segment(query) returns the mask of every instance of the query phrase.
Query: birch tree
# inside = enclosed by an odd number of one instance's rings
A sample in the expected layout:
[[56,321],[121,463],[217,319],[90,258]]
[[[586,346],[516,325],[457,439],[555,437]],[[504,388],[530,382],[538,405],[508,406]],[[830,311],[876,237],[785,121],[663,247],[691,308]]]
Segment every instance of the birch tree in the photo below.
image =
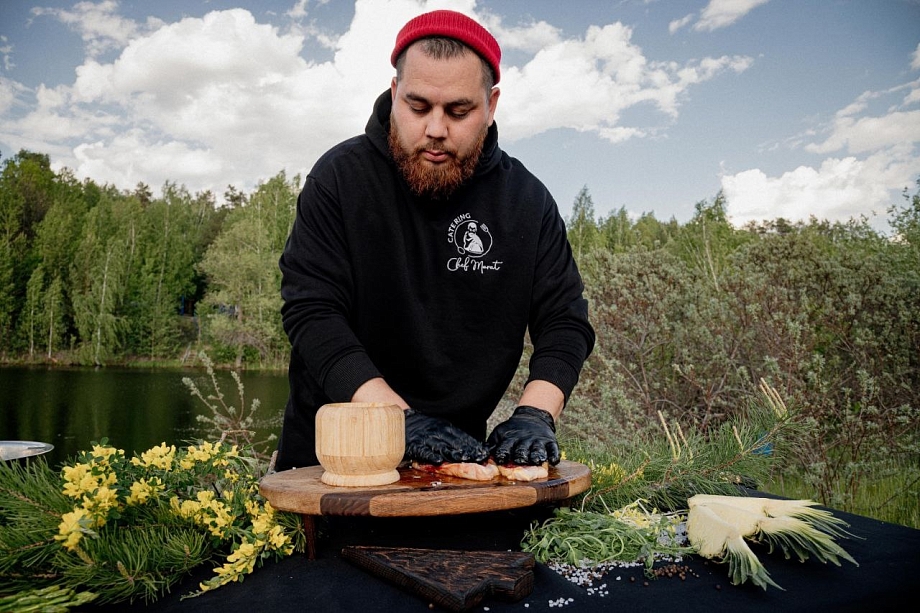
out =
[[593,201],[586,185],[580,191],[573,204],[573,211],[567,225],[567,233],[577,260],[581,260],[582,255],[600,246],[600,235],[595,216]]
[[98,366],[104,364],[107,359],[115,353],[121,343],[121,334],[126,324],[120,308],[126,287],[127,273],[130,269],[130,248],[132,244],[133,215],[124,207],[119,207],[109,193],[87,216],[82,240],[77,252],[74,275],[77,280],[73,296],[74,320],[81,341],[80,354],[83,360]]
[[25,304],[19,318],[21,335],[26,341],[30,360],[34,358],[36,342],[41,342],[37,337],[41,330],[41,299],[44,289],[44,269],[40,264],[33,272],[27,284]]
[[65,326],[64,321],[64,307],[63,284],[59,277],[55,277],[52,281],[43,297],[42,312],[43,335],[46,343],[46,358],[52,361],[55,349],[59,347],[64,337]]

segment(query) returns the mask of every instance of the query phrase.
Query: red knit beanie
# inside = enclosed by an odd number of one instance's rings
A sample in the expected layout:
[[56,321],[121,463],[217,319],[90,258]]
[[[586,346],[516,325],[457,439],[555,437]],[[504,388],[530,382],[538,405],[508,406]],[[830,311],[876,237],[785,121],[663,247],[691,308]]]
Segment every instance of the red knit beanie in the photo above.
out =
[[398,56],[412,43],[422,38],[434,36],[442,36],[458,40],[471,48],[489,64],[495,74],[495,83],[499,83],[500,75],[499,67],[501,56],[501,50],[495,38],[484,28],[474,20],[458,12],[447,10],[437,10],[417,16],[404,25],[396,37],[396,43],[391,56],[391,63],[395,68]]

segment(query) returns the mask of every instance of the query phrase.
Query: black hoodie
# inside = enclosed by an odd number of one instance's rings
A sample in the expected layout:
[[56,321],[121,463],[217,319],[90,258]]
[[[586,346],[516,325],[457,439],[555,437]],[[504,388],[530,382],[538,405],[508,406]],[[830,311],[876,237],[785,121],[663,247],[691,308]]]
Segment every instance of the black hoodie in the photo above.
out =
[[412,195],[390,155],[387,141],[391,103],[389,89],[379,97],[364,133],[332,148],[316,162],[299,197],[295,222],[279,264],[282,272],[283,323],[292,345],[289,373],[290,391],[276,463],[277,470],[316,464],[314,433],[315,413],[324,403],[349,401],[359,385],[379,375],[416,411],[446,418],[481,441],[485,439],[486,421],[498,404],[517,369],[528,327],[534,347],[528,378],[550,381],[562,390],[567,400],[595,343],[581,281],[556,204],[542,183],[498,146],[496,124],[490,128],[475,175],[447,199],[434,201]]

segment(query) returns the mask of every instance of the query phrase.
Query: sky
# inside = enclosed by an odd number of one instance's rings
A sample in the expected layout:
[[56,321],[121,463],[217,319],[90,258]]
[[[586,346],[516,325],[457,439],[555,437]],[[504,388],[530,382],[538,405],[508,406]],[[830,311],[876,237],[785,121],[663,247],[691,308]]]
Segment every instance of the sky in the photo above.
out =
[[729,218],[736,225],[782,217],[790,221],[867,219],[873,227],[885,232],[891,205],[904,206],[904,189],[914,195],[920,175],[920,0],[86,0],[0,0],[0,161],[23,149],[48,155],[55,170],[69,169],[78,177],[130,191],[143,182],[157,195],[166,182],[213,192],[220,202],[229,185],[248,193],[280,172],[303,177],[326,149],[363,131],[375,98],[388,88],[394,71],[388,60],[397,32],[408,19],[428,10],[448,8],[468,14],[489,28],[502,47],[500,98],[496,114],[500,144],[546,184],[567,219],[581,188],[588,188],[598,220],[624,209],[633,217],[652,213],[658,220],[690,221],[698,204],[724,194]]

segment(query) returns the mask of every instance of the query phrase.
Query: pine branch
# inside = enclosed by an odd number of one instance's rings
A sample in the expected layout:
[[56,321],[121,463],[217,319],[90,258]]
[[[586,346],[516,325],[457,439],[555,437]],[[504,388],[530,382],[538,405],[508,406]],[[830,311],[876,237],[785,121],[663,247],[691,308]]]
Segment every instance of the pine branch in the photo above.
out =
[[586,463],[592,467],[594,487],[581,497],[581,509],[599,511],[619,508],[638,499],[644,499],[657,508],[667,510],[685,509],[687,499],[697,493],[737,495],[739,485],[754,486],[766,479],[780,449],[794,447],[803,427],[787,409],[774,389],[762,383],[763,398],[751,402],[741,418],[726,423],[708,434],[691,427],[686,433],[678,422],[669,425],[663,414],[659,414],[663,436],[633,441],[629,449],[610,449],[600,454],[582,452],[577,441],[565,441],[566,456]]

